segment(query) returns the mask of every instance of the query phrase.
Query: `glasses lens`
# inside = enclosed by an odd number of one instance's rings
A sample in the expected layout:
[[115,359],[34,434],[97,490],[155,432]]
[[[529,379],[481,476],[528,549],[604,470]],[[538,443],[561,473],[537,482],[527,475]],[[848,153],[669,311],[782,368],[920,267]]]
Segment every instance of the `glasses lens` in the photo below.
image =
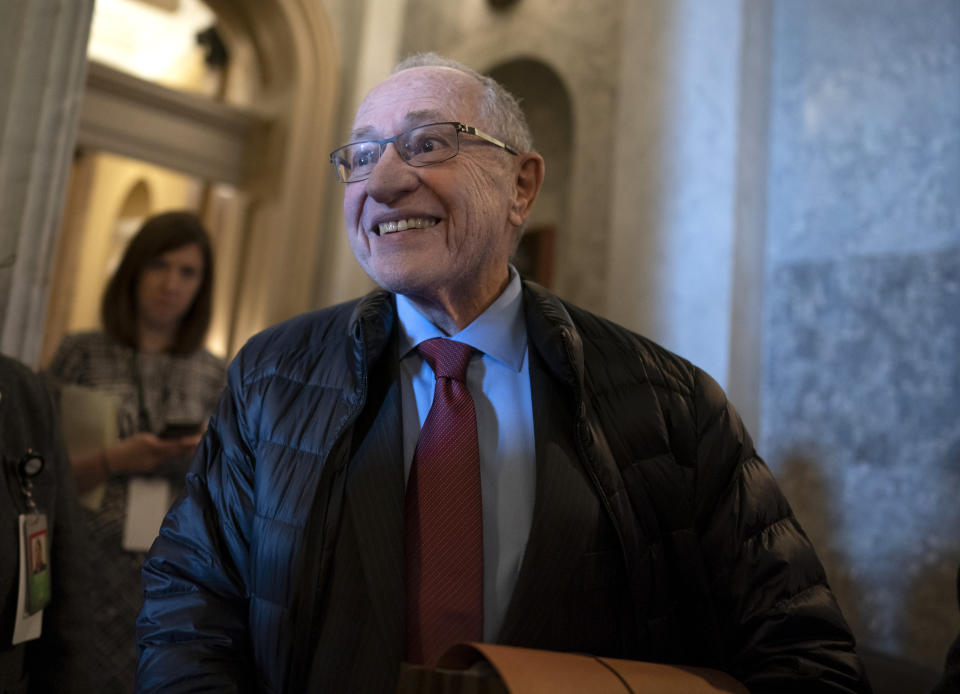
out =
[[407,163],[416,166],[424,166],[441,162],[454,157],[458,152],[458,138],[456,127],[452,124],[431,124],[412,129],[397,138],[398,149]]
[[380,144],[375,141],[366,141],[349,144],[333,152],[332,162],[340,179],[345,182],[360,180],[369,176],[378,160],[380,152]]

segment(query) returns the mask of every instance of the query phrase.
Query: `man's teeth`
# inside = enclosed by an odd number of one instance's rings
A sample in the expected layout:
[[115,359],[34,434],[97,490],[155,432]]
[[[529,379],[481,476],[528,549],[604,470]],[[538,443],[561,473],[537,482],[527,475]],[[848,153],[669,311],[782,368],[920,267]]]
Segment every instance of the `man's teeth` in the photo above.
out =
[[421,229],[434,226],[438,221],[433,218],[408,218],[408,219],[386,222],[378,225],[378,230],[380,235],[387,234],[414,228]]

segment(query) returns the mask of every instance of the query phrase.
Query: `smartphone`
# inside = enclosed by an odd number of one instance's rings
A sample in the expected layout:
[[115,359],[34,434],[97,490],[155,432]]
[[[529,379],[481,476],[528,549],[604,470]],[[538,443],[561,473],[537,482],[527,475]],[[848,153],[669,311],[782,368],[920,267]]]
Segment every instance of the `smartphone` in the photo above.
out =
[[200,433],[202,430],[202,423],[198,422],[172,422],[167,424],[166,428],[158,434],[159,438],[164,439],[176,439]]

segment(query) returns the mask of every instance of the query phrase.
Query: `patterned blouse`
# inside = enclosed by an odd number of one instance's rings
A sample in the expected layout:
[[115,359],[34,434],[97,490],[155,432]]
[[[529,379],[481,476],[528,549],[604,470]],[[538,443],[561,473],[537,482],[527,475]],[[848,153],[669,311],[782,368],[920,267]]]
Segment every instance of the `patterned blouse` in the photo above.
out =
[[[203,349],[187,356],[164,353],[141,353],[98,332],[72,334],[63,340],[48,371],[54,384],[74,384],[108,392],[117,397],[117,434],[122,439],[140,431],[162,432],[168,424],[189,422],[206,424],[225,385],[225,363]],[[90,560],[98,577],[90,592],[95,618],[94,650],[97,662],[94,669],[102,678],[97,692],[133,692],[136,661],[134,626],[141,602],[140,566],[145,556],[142,552],[127,552],[121,547],[127,499],[127,476],[115,475],[107,481],[102,503],[96,511],[84,510],[91,541]],[[183,460],[157,471],[170,479],[175,495],[179,493],[190,460]]]
[[[55,381],[101,389],[119,397],[117,429],[120,439],[144,430],[159,433],[170,423],[195,422],[204,424],[214,410],[225,383],[225,366],[223,361],[203,349],[187,356],[164,353],[141,353],[98,332],[88,332],[67,336],[60,345],[49,370]],[[138,382],[141,386],[146,421],[141,422]]]

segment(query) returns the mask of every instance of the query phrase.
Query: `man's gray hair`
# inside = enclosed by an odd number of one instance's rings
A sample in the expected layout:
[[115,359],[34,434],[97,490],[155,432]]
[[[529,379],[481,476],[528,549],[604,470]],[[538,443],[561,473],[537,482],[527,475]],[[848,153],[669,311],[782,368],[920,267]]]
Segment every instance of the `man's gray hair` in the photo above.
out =
[[490,134],[502,140],[512,148],[519,152],[529,152],[533,150],[533,138],[518,99],[503,86],[491,77],[483,75],[459,62],[432,52],[412,54],[395,65],[393,73],[416,67],[445,67],[455,69],[468,75],[479,81],[484,89],[480,116],[491,130]]

